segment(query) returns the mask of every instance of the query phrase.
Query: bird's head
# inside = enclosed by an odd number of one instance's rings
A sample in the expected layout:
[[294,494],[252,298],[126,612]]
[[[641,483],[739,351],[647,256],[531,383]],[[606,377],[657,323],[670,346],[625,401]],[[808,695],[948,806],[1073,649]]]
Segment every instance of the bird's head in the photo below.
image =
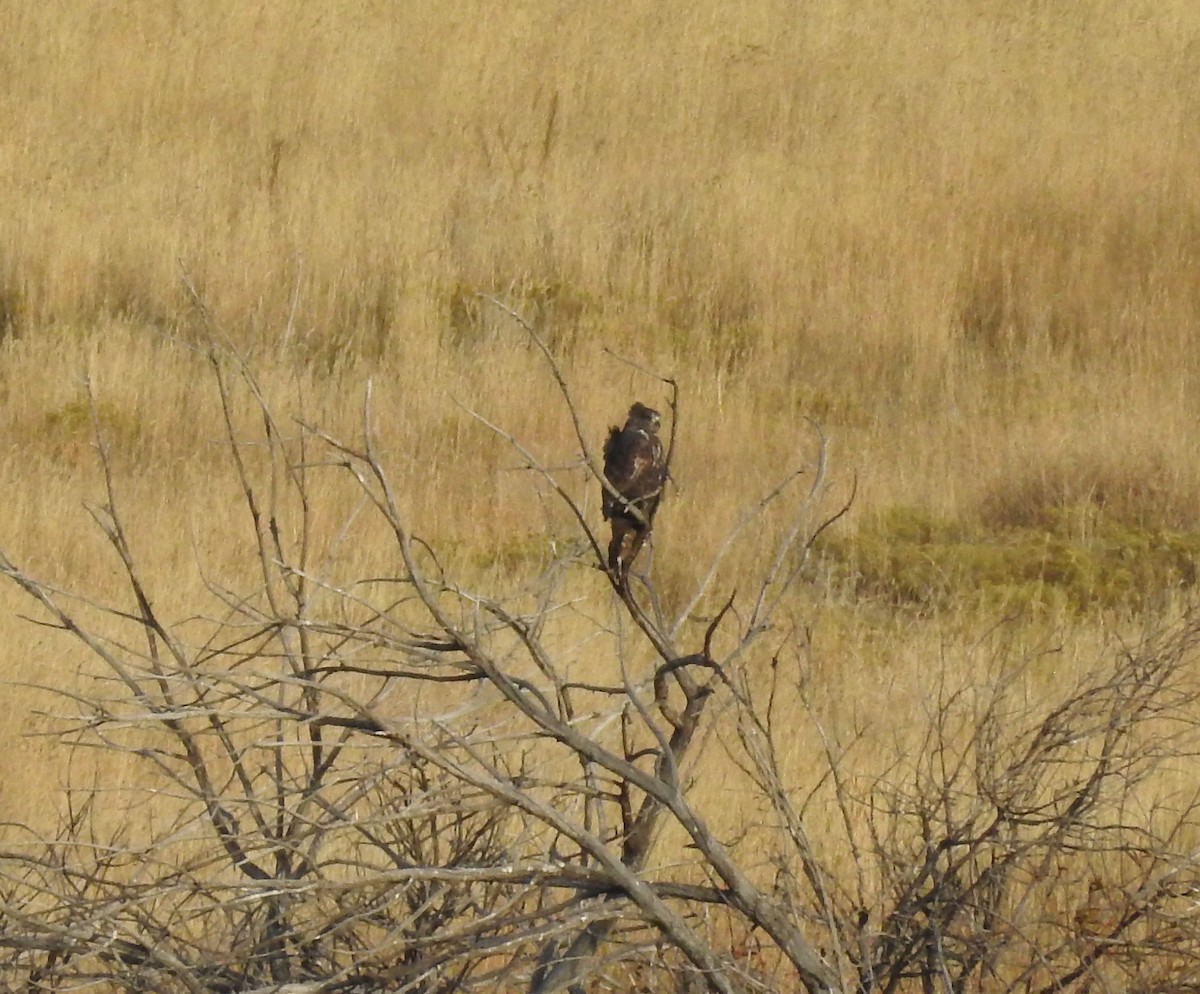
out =
[[628,414],[628,422],[629,426],[646,430],[655,433],[660,427],[661,419],[659,412],[636,401],[631,407]]

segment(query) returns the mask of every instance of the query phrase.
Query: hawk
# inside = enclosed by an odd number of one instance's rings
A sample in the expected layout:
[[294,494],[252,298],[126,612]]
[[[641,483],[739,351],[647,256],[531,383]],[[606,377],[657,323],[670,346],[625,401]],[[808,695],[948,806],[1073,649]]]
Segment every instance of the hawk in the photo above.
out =
[[612,536],[608,551],[608,570],[623,586],[631,564],[649,534],[667,476],[667,468],[661,440],[658,435],[661,418],[658,412],[640,403],[633,403],[623,428],[612,427],[604,447],[604,475],[615,494],[605,487],[603,495],[603,516],[611,522]]

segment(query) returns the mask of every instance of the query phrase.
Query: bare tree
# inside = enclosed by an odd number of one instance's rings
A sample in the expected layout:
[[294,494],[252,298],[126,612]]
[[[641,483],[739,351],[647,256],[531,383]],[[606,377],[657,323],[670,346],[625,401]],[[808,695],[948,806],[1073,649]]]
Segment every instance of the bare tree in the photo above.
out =
[[[100,424],[96,427],[107,498],[91,512],[122,568],[125,589],[103,604],[51,586],[0,553],[0,570],[40,605],[41,622],[63,630],[103,664],[109,678],[80,693],[65,693],[67,737],[139,758],[146,768],[143,824],[106,829],[93,788],[72,792],[58,837],[11,843],[0,859],[0,935],[9,987],[34,991],[97,982],[128,991],[582,991],[636,983],[645,989],[722,991],[1085,990],[1116,977],[1126,991],[1194,987],[1197,933],[1186,912],[1194,890],[1195,797],[1162,789],[1162,771],[1194,758],[1196,621],[1133,648],[1044,704],[1022,696],[1023,666],[1005,661],[984,684],[937,683],[921,741],[883,769],[857,769],[853,742],[841,742],[809,712],[821,749],[800,773],[786,768],[780,741],[804,717],[805,631],[787,617],[819,537],[850,505],[828,497],[828,444],[814,425],[812,455],[748,508],[724,543],[690,566],[695,586],[671,611],[648,574],[614,577],[582,495],[605,480],[564,375],[534,329],[524,326],[558,386],[580,453],[574,466],[554,470],[498,425],[489,425],[559,505],[578,543],[561,542],[547,567],[513,591],[471,589],[420,539],[377,447],[368,388],[360,434],[350,441],[303,422],[280,423],[245,362],[216,345],[207,352],[258,577],[249,590],[205,574],[209,600],[181,621],[163,617],[132,538]],[[719,837],[696,778],[717,759],[761,802],[772,823],[753,840]],[[717,590],[722,563],[736,543],[773,536],[772,545],[741,594]],[[317,524],[316,480],[353,492],[362,504],[329,539]],[[387,544],[395,570],[384,576],[343,575],[339,548],[365,541]],[[1048,912],[1047,894],[1076,882],[1109,909]],[[837,813],[842,833],[813,839],[810,812],[817,803]],[[600,682],[572,677],[582,653],[603,659],[613,678]],[[677,392],[668,380],[673,427],[682,423]],[[583,581],[597,591],[580,605],[570,590]],[[248,397],[255,419],[238,418]]]

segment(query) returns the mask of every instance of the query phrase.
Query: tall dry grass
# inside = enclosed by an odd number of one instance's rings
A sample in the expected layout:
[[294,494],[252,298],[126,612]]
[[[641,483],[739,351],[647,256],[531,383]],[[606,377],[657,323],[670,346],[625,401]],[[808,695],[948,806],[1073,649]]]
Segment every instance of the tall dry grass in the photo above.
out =
[[[808,444],[806,414],[826,425],[841,480],[860,474],[859,517],[906,505],[953,517],[1024,522],[1045,504],[1088,500],[1101,486],[1116,506],[1150,501],[1159,525],[1193,532],[1200,507],[1194,326],[1200,313],[1200,131],[1200,9],[1190,2],[943,0],[782,2],[351,4],[219,0],[194,7],[149,0],[114,7],[21,0],[0,7],[0,254],[2,543],[48,576],[95,592],[111,582],[113,565],[87,530],[79,502],[96,491],[82,374],[89,370],[147,556],[181,617],[199,588],[183,566],[205,556],[242,570],[228,481],[221,483],[216,407],[196,359],[181,346],[201,332],[179,275],[181,263],[281,407],[350,434],[367,377],[374,378],[377,424],[425,533],[467,570],[503,570],[552,528],[505,448],[450,402],[459,397],[561,461],[574,454],[549,378],[515,326],[476,295],[496,293],[531,317],[562,357],[597,439],[632,398],[661,401],[654,387],[600,350],[605,344],[682,380],[685,426],[674,493],[660,523],[658,560],[669,587],[686,587],[690,550],[714,547],[727,524]],[[881,672],[919,696],[929,632],[878,607],[837,604],[821,653],[862,660],[852,673],[833,667],[844,693],[869,709]],[[13,680],[70,681],[80,665],[52,636],[13,621],[0,667]],[[38,695],[16,690],[6,700],[9,733],[42,727],[28,712]],[[50,745],[13,738],[4,766],[50,760]],[[5,804],[25,811],[34,799],[18,778],[0,775]],[[22,606],[0,592],[9,618]]]

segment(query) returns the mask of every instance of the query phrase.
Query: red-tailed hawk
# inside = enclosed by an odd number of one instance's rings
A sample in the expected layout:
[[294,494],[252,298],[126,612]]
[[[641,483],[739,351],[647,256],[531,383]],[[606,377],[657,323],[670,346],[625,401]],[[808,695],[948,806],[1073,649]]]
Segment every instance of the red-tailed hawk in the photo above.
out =
[[623,428],[612,427],[604,447],[604,474],[615,494],[605,487],[603,497],[603,515],[611,522],[612,536],[608,551],[608,568],[621,585],[625,582],[630,566],[648,535],[661,498],[667,472],[662,443],[658,435],[660,414],[640,403],[633,403]]

